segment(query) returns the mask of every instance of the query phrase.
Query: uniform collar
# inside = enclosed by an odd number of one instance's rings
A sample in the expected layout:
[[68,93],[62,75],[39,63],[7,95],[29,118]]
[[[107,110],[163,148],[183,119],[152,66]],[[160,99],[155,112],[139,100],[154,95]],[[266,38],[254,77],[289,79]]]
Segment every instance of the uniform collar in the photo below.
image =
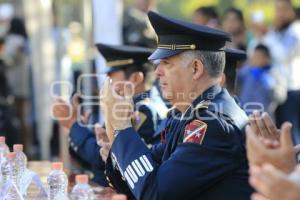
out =
[[200,102],[205,101],[213,100],[217,94],[221,92],[222,89],[220,85],[219,84],[215,84],[217,85],[214,85],[209,88],[196,98],[192,103],[192,107],[195,108]]
[[134,104],[143,100],[147,98],[150,98],[150,90],[143,92],[138,94],[133,97],[133,100]]
[[207,107],[210,101],[211,100],[215,99],[216,95],[220,93],[222,90],[221,86],[218,84],[216,85],[214,85],[209,88],[196,98],[186,110],[186,111],[182,113],[182,117],[187,116],[185,115],[190,115],[191,112],[196,109],[200,107]]

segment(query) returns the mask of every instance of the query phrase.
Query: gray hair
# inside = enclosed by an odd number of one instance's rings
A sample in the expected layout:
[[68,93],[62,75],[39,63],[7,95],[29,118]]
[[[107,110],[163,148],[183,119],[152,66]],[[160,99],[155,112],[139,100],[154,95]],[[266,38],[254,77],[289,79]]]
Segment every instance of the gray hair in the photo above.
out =
[[225,66],[225,52],[223,51],[212,51],[192,50],[188,50],[180,54],[182,57],[183,63],[181,63],[185,66],[189,65],[192,60],[194,59],[198,59],[202,62],[210,77],[214,78],[218,77],[223,74]]

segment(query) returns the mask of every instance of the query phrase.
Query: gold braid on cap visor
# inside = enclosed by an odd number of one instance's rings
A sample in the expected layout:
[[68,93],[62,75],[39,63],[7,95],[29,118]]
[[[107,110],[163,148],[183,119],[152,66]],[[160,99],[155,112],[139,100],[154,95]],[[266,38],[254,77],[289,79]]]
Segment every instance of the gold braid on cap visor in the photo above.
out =
[[113,67],[123,65],[133,64],[134,63],[134,59],[127,59],[123,60],[117,60],[106,62],[106,65],[110,67]]
[[194,50],[196,49],[196,45],[194,44],[186,45],[170,44],[171,45],[163,44],[159,44],[158,47],[158,49],[176,50]]

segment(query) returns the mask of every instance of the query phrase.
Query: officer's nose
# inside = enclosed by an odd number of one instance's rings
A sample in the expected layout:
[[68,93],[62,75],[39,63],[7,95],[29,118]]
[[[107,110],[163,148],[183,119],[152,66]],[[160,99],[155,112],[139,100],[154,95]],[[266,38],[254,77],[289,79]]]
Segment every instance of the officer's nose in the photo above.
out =
[[160,79],[159,78],[163,75],[162,67],[160,63],[158,63],[156,67],[155,72],[156,78]]

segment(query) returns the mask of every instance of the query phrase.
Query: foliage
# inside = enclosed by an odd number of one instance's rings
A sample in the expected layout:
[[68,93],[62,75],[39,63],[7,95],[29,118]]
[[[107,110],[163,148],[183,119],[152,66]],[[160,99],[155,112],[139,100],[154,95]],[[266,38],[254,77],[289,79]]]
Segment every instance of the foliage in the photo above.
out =
[[[158,9],[161,13],[178,18],[190,19],[192,12],[196,9],[201,6],[206,6],[211,5],[215,6],[221,17],[226,8],[233,6],[238,8],[242,10],[244,14],[246,21],[250,19],[251,15],[254,11],[263,11],[265,15],[266,22],[270,23],[274,16],[274,0],[157,0]],[[294,7],[300,7],[300,0],[292,0]],[[132,5],[133,0],[124,0],[125,6]]]

